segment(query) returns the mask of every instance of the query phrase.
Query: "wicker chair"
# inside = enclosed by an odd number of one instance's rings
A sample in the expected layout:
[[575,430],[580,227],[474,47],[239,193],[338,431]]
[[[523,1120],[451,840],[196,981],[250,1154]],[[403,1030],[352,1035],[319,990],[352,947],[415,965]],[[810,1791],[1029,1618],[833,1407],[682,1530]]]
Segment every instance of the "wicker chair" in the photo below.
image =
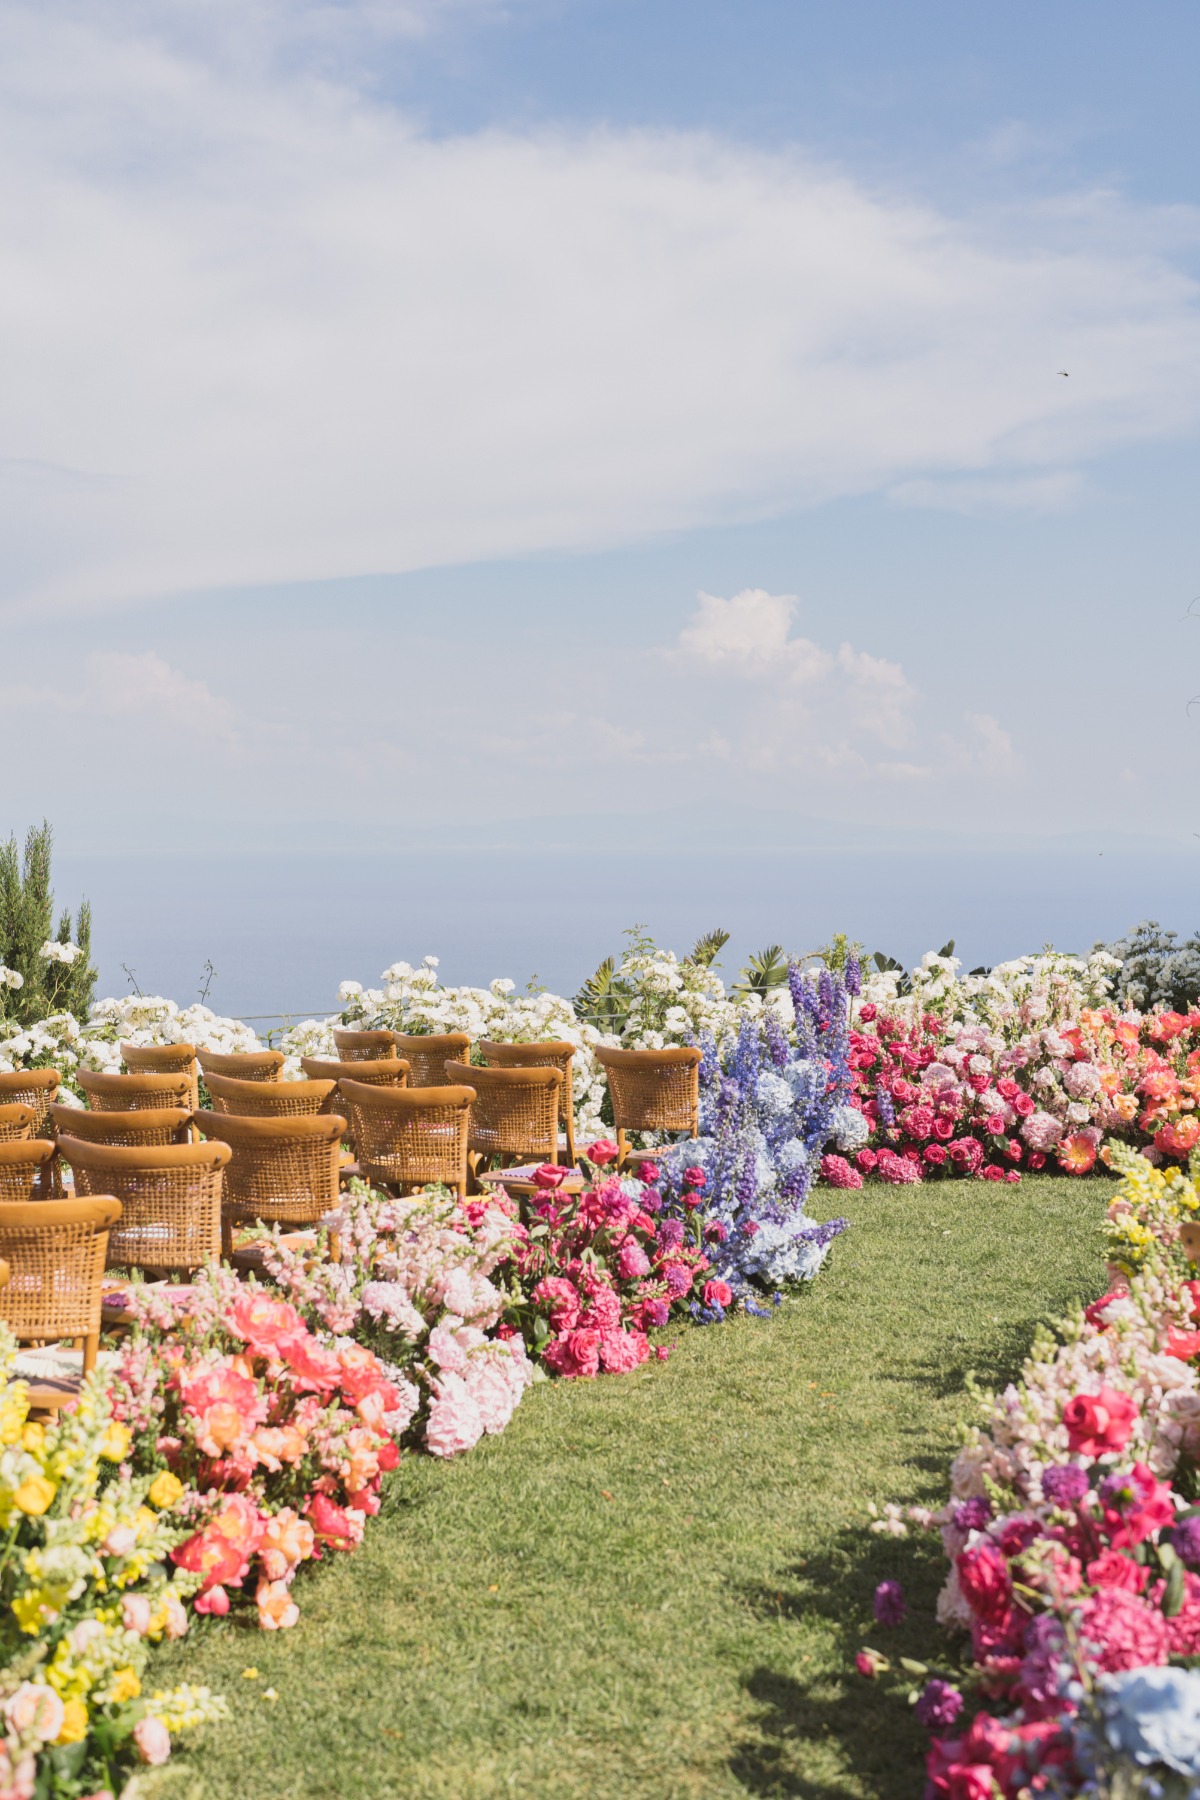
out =
[[[390,1057],[356,1061],[336,1061],[313,1058],[301,1058],[301,1067],[310,1080],[339,1082],[344,1078],[370,1085],[399,1088],[407,1085],[410,1066],[407,1060]],[[335,1085],[334,1091],[320,1110],[340,1113],[347,1121],[346,1137],[352,1146],[356,1143],[352,1111],[339,1086]]]
[[55,1153],[55,1144],[49,1140],[27,1138],[0,1142],[0,1203],[29,1203],[36,1181],[44,1193],[48,1167]]
[[604,1068],[608,1081],[621,1164],[629,1159],[627,1132],[685,1132],[694,1139],[699,1133],[699,1068],[703,1053],[696,1047],[672,1047],[659,1050],[596,1049],[595,1056]]
[[191,1110],[191,1084],[188,1077],[178,1074],[141,1073],[137,1074],[104,1074],[78,1070],[75,1078],[86,1096],[89,1108],[95,1111],[125,1111],[166,1109]]
[[348,1062],[370,1061],[395,1058],[397,1034],[390,1030],[369,1030],[359,1031],[335,1028],[333,1034],[335,1046],[342,1060]]
[[249,1117],[285,1118],[316,1114],[325,1109],[325,1104],[334,1092],[336,1084],[333,1080],[267,1081],[233,1079],[206,1073],[206,1084],[216,1113]]
[[183,1143],[187,1140],[191,1112],[182,1108],[160,1108],[145,1110],[112,1112],[85,1110],[58,1104],[49,1107],[50,1124],[57,1139],[68,1136],[85,1142],[148,1148]]
[[190,1110],[194,1111],[199,1105],[197,1054],[195,1046],[186,1043],[166,1045],[141,1046],[123,1042],[119,1045],[127,1070],[132,1073],[184,1074],[191,1082]]
[[8,1104],[0,1104],[0,1143],[32,1137],[34,1123],[36,1115],[33,1107],[19,1102]]
[[232,1155],[224,1180],[223,1229],[225,1253],[231,1252],[233,1226],[257,1221],[302,1226],[315,1224],[338,1204],[340,1147],[346,1122],[337,1114],[266,1118],[199,1112],[195,1119],[205,1137],[229,1145]]
[[34,1135],[46,1135],[47,1109],[54,1100],[60,1084],[60,1075],[53,1068],[0,1073],[0,1104],[19,1103],[33,1108],[35,1116],[33,1125]]
[[459,1033],[424,1035],[406,1035],[394,1033],[395,1055],[409,1061],[411,1068],[411,1084],[415,1087],[427,1087],[447,1085],[445,1065],[448,1060],[466,1063],[469,1059],[471,1040],[467,1034]]
[[466,1198],[468,1142],[472,1102],[476,1099],[473,1087],[445,1084],[432,1087],[394,1088],[344,1080],[339,1084],[353,1116],[360,1168],[364,1179],[402,1189],[439,1181]]
[[110,1195],[122,1202],[122,1218],[109,1234],[107,1267],[123,1266],[158,1271],[193,1271],[221,1254],[222,1172],[232,1157],[229,1147],[222,1143],[179,1144],[147,1147],[93,1143],[66,1136],[59,1139],[59,1153],[73,1170],[77,1197]]
[[285,1060],[281,1052],[268,1050],[226,1054],[204,1051],[197,1052],[197,1061],[206,1078],[210,1073],[225,1078],[261,1082],[277,1082]]
[[121,1203],[108,1197],[79,1200],[0,1204],[0,1256],[10,1267],[10,1280],[0,1291],[0,1316],[21,1343],[45,1344],[81,1338],[83,1345],[80,1373],[56,1379],[31,1379],[28,1400],[35,1409],[58,1409],[77,1395],[81,1378],[95,1366],[101,1321],[102,1280],[110,1228],[121,1218]]
[[469,1081],[477,1096],[471,1109],[468,1143],[469,1163],[474,1174],[485,1168],[516,1162],[557,1163],[561,1078],[556,1067],[478,1068],[450,1062],[445,1071],[452,1082],[462,1085]]
[[501,1043],[484,1040],[479,1043],[478,1049],[489,1066],[515,1068],[551,1067],[557,1069],[562,1079],[560,1094],[560,1121],[566,1140],[568,1165],[575,1166],[574,1105],[572,1079],[572,1061],[576,1047],[565,1041],[551,1041],[536,1043]]

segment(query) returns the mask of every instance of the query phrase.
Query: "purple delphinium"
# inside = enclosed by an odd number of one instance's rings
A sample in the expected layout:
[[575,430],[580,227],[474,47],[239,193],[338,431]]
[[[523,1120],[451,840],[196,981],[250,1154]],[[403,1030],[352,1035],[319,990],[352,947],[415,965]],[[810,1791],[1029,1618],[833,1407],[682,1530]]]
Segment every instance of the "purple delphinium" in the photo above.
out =
[[1183,1562],[1193,1567],[1200,1564],[1200,1515],[1184,1519],[1174,1527],[1171,1541],[1176,1552]]
[[899,1626],[904,1620],[906,1613],[906,1604],[902,1586],[897,1580],[888,1579],[878,1584],[874,1593],[873,1608],[875,1620],[885,1627]]
[[954,1725],[963,1707],[963,1697],[960,1691],[950,1683],[938,1677],[934,1677],[929,1680],[915,1704],[915,1715],[919,1722],[933,1733],[947,1732]]
[[843,976],[846,993],[853,997],[858,997],[861,991],[861,967],[857,955],[851,954],[847,960]]
[[875,1097],[880,1125],[890,1129],[895,1123],[895,1114],[892,1096],[882,1082],[877,1086]]
[[1043,1496],[1053,1504],[1065,1507],[1077,1505],[1089,1491],[1090,1483],[1086,1470],[1075,1464],[1050,1466],[1043,1470],[1041,1481]]
[[975,1496],[964,1502],[956,1508],[953,1517],[953,1522],[956,1528],[961,1531],[983,1530],[992,1516],[992,1506],[985,1496]]

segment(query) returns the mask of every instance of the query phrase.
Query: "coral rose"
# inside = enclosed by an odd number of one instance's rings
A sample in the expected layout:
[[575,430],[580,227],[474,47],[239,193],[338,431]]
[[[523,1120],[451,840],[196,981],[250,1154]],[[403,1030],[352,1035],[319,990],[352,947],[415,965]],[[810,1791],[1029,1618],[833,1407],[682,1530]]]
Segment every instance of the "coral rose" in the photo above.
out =
[[260,1627],[266,1630],[289,1629],[299,1620],[299,1610],[286,1583],[282,1580],[270,1581],[264,1579],[259,1582],[255,1595]]

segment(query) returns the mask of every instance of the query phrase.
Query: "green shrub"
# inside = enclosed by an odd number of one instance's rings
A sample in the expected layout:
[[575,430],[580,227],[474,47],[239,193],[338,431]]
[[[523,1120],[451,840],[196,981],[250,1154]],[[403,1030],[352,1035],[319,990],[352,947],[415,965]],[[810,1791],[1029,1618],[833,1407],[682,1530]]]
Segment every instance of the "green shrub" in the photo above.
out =
[[[29,828],[21,855],[15,835],[0,847],[0,966],[22,977],[20,985],[0,985],[0,1016],[22,1026],[56,1013],[68,1012],[85,1019],[95,994],[97,974],[91,960],[91,909],[86,900],[80,906],[73,930],[70,909],[63,909],[56,931],[54,925],[54,898],[51,885],[52,829],[47,820],[39,828]],[[64,959],[46,951],[50,945],[68,946],[76,953]]]

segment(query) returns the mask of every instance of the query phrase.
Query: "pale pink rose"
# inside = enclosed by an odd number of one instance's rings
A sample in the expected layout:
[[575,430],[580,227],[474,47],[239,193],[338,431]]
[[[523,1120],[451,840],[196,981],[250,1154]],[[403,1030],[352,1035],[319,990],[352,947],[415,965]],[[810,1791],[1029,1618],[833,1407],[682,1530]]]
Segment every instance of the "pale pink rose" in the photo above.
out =
[[152,1766],[161,1765],[169,1759],[171,1752],[171,1743],[169,1731],[161,1719],[154,1717],[144,1717],[134,1727],[133,1736],[139,1760],[143,1763]]
[[[36,1758],[31,1752],[13,1760],[8,1747],[0,1739],[0,1793],[4,1800],[31,1800],[34,1793],[37,1774]],[[113,1800],[110,1794],[107,1800]]]
[[137,1544],[136,1533],[132,1527],[125,1525],[114,1526],[103,1541],[102,1548],[105,1554],[118,1557],[125,1558],[131,1555]]
[[174,1589],[168,1587],[163,1595],[162,1602],[166,1614],[165,1633],[168,1639],[177,1639],[185,1636],[189,1628],[189,1621],[187,1612]]
[[125,1628],[144,1638],[149,1632],[152,1618],[152,1610],[147,1598],[140,1594],[127,1594],[122,1601],[122,1618]]
[[21,1734],[33,1732],[43,1743],[52,1742],[61,1730],[64,1717],[64,1705],[57,1693],[48,1686],[27,1681],[23,1683],[7,1701],[4,1709],[6,1718],[15,1731]]

